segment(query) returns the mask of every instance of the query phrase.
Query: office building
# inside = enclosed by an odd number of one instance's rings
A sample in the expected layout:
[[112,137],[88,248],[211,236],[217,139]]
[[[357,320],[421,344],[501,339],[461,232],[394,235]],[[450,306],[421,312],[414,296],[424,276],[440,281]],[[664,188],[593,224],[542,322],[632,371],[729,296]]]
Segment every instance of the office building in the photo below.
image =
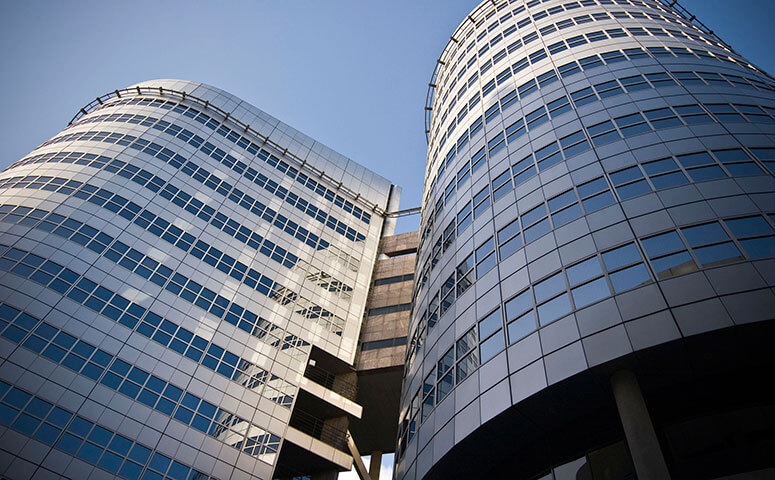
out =
[[775,301],[775,81],[729,46],[673,0],[489,0],[479,3],[454,32],[435,65],[426,105],[428,150],[414,300],[403,389],[396,461],[396,479],[498,478],[557,479],[772,478],[775,427],[770,389]]
[[64,130],[0,173],[0,476],[10,478],[234,479],[288,477],[330,478],[352,467],[353,437],[348,434],[349,419],[358,420],[364,408],[355,402],[356,352],[380,240],[393,232],[395,222],[384,213],[398,208],[399,189],[383,178],[232,95],[201,83],[157,79],[101,96],[82,109]]

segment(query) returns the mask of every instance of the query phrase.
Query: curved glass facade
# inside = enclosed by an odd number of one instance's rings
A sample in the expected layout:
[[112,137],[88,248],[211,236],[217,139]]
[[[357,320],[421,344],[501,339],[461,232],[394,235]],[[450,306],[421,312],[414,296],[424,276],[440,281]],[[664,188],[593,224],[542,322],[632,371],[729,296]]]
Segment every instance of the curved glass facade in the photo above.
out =
[[[139,479],[274,478],[282,450],[289,440],[297,447],[328,457],[332,470],[349,468],[345,425],[331,425],[311,414],[311,400],[324,387],[312,385],[303,377],[312,352],[343,365],[353,365],[371,274],[383,228],[383,212],[398,199],[389,182],[232,95],[204,84],[172,80],[149,81],[105,96],[81,111],[66,129],[0,173],[0,444],[0,473],[9,478],[109,478]],[[355,404],[329,391],[345,412]],[[305,402],[298,401],[304,389],[313,392]]]
[[[439,58],[429,92],[427,131],[429,143],[412,318],[403,389],[396,464],[397,478],[448,478],[451,473],[489,478],[506,473],[512,478],[567,478],[551,469],[622,438],[621,425],[589,442],[552,438],[551,412],[575,411],[574,396],[589,396],[582,382],[617,364],[638,371],[637,354],[699,338],[706,332],[772,319],[775,305],[772,270],[775,249],[775,82],[676,5],[650,0],[515,0],[482,2],[459,26]],[[552,445],[518,464],[520,441]],[[663,446],[673,475],[685,468],[681,454]],[[532,401],[551,392],[544,414]],[[597,410],[578,407],[580,418]],[[477,470],[465,470],[462,459],[468,459]]]

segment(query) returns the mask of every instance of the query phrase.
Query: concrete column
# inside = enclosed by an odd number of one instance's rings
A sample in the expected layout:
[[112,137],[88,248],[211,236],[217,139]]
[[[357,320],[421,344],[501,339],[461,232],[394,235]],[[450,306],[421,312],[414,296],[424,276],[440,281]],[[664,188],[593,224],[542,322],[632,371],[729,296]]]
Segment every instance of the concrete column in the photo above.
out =
[[381,465],[382,455],[382,451],[375,451],[371,452],[369,469],[368,471],[371,480],[379,480]]
[[666,480],[671,478],[660,446],[637,380],[634,374],[629,371],[619,371],[614,374],[611,379],[612,388],[628,446],[632,457],[638,480]]

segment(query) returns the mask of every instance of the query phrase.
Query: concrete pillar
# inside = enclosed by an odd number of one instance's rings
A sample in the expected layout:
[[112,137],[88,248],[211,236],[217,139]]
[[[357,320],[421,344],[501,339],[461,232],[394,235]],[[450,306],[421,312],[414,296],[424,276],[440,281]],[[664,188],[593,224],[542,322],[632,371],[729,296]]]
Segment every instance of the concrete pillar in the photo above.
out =
[[629,371],[619,371],[614,374],[611,379],[612,388],[628,446],[632,457],[638,480],[666,480],[671,478],[643,397],[635,375]]
[[369,469],[368,471],[371,480],[379,480],[381,465],[382,455],[382,451],[375,451],[371,452]]

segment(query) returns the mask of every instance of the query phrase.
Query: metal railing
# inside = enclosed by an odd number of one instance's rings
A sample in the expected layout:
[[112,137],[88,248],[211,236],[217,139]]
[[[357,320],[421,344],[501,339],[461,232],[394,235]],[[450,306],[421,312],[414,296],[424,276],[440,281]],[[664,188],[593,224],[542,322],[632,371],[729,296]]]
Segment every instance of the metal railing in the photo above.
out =
[[289,423],[290,426],[319,440],[343,452],[348,452],[347,443],[347,431],[325,423],[325,421],[314,416],[304,411],[294,410]]
[[357,384],[353,382],[344,379],[319,367],[308,364],[304,374],[305,377],[320,385],[341,395],[355,402],[357,394]]

